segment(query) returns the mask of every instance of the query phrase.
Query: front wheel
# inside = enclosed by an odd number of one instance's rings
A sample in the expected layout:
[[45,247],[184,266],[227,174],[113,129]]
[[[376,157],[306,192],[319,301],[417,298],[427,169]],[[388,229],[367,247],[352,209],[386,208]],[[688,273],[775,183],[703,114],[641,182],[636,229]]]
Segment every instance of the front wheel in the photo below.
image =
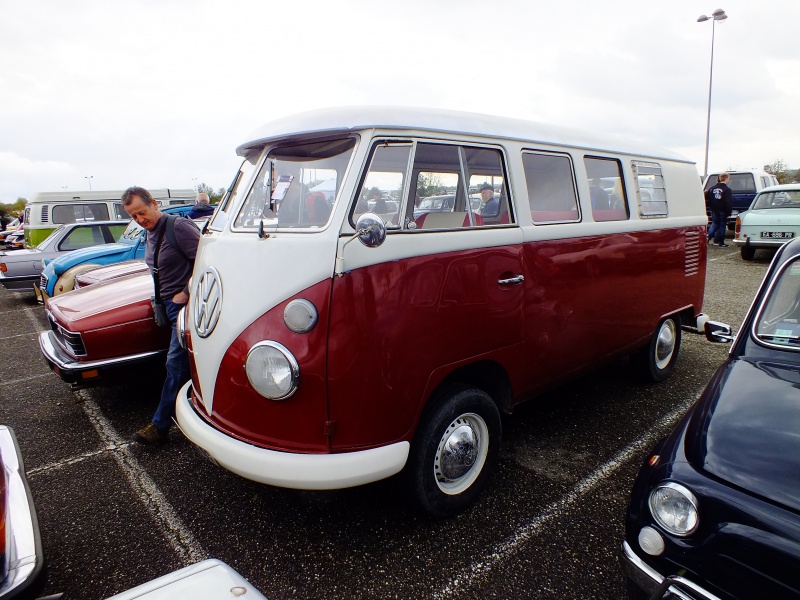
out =
[[681,341],[681,332],[678,317],[666,317],[660,322],[648,345],[635,353],[631,357],[631,361],[634,367],[644,378],[658,383],[669,377],[673,370],[678,357]]
[[471,504],[479,495],[498,459],[502,428],[499,412],[491,398],[483,390],[459,385],[438,396],[424,413],[415,435],[405,472],[405,482],[413,502],[423,511],[437,518],[453,516]]

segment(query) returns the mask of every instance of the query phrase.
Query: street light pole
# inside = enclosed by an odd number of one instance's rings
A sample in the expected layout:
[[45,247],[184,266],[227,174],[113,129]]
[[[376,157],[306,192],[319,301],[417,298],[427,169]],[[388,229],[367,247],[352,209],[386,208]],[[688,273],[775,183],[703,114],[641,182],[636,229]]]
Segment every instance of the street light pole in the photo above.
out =
[[88,180],[89,184],[89,189],[90,191],[92,190],[91,183],[91,178],[92,180],[93,176],[86,176],[83,178],[86,178]]
[[711,52],[709,82],[708,102],[707,115],[707,125],[705,147],[705,158],[703,179],[705,180],[708,174],[709,141],[710,139],[710,121],[711,107],[713,72],[714,43],[715,33],[715,25],[716,21],[722,21],[728,18],[723,9],[717,9],[712,13],[711,17],[702,14],[697,20],[697,22],[704,22],[710,20],[712,21],[712,33]]

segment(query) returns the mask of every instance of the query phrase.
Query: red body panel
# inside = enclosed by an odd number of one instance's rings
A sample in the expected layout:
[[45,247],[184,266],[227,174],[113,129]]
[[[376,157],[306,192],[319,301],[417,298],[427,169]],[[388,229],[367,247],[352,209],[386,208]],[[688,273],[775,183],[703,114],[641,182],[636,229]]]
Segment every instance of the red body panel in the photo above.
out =
[[81,334],[88,355],[76,358],[81,361],[91,361],[165,349],[169,346],[170,328],[160,328],[155,324],[150,298],[153,293],[153,281],[148,271],[139,274],[113,280],[77,290],[47,300],[46,306],[58,323],[69,331]]
[[[326,384],[326,347],[331,280],[327,279],[282,302],[246,328],[228,349],[218,372],[211,418],[200,405],[195,404],[199,414],[213,422],[214,426],[232,436],[250,443],[276,449],[304,452],[325,452],[329,450],[329,437],[324,433],[328,416]],[[263,340],[272,340],[281,343],[291,351],[301,366],[300,385],[296,393],[286,400],[274,401],[263,397],[251,387],[243,367],[250,347]],[[286,304],[296,298],[305,298],[315,305],[319,313],[319,321],[310,332],[303,334],[292,333],[284,324],[283,315]],[[193,386],[197,393],[198,383],[193,360]]]
[[433,389],[450,369],[436,370],[447,365],[457,365],[476,357],[492,358],[502,348],[522,343],[524,316],[522,308],[524,285],[500,285],[497,280],[522,274],[522,250],[519,245],[471,250],[392,261],[352,271],[334,281],[329,347],[329,392],[331,416],[336,422],[335,448],[379,445],[408,437],[426,393]]
[[[201,402],[194,401],[199,413],[227,434],[250,443],[276,449],[304,452],[342,451],[378,446],[412,437],[414,424],[431,393],[454,369],[479,361],[496,361],[509,376],[513,404],[647,344],[662,317],[691,307],[695,316],[701,309],[705,281],[706,239],[703,228],[659,230],[529,242],[521,246],[492,247],[390,261],[345,273],[342,277],[326,280],[279,304],[246,328],[226,352],[217,378],[212,416],[205,415]],[[249,347],[264,339],[276,340],[290,349],[300,364],[301,382],[297,394],[282,402],[269,401],[251,389],[243,367]],[[319,312],[319,324],[308,334],[293,334],[283,323],[284,306],[298,296],[313,301]],[[497,280],[524,274],[524,285],[499,284]],[[325,435],[326,421],[334,421],[332,438]],[[195,393],[198,385],[192,360]]]

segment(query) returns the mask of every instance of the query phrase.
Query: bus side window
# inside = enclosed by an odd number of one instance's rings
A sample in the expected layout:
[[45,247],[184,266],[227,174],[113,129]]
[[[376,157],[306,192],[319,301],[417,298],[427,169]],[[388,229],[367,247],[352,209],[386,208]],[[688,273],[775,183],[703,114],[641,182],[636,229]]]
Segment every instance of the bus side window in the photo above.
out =
[[568,155],[543,154],[530,152],[525,152],[522,156],[532,220],[536,224],[542,224],[560,222],[578,222],[580,218],[574,175],[571,161]]

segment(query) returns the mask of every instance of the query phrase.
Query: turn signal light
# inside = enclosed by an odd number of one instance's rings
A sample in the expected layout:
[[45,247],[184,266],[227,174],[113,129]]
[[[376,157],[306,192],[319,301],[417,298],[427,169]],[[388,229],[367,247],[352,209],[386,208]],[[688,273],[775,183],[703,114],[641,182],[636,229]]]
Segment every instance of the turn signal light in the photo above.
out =
[[5,263],[0,263],[0,271],[4,273],[8,272],[7,271],[7,268]]

